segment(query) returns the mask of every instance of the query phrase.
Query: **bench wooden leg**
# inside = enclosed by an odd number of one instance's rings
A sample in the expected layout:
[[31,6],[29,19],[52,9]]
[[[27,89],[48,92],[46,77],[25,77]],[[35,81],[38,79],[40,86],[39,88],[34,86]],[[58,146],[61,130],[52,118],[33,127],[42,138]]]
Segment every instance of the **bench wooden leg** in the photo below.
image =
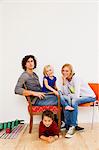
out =
[[32,131],[33,123],[33,115],[30,115],[30,120],[29,129],[29,133],[33,132]]
[[61,110],[59,110],[58,113],[58,125],[60,131],[61,125]]

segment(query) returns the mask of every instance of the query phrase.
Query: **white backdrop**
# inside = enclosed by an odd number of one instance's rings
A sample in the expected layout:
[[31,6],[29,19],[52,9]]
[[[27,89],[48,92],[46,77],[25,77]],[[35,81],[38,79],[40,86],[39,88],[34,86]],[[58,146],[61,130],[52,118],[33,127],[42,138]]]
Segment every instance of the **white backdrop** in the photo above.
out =
[[74,67],[75,72],[81,76],[85,81],[90,82],[98,82],[98,74],[99,76],[98,67],[98,58],[97,37],[97,3],[91,0],[78,2],[74,0],[66,1],[68,0],[60,1],[59,0],[53,1],[32,1],[34,0],[28,1],[29,0],[21,1],[12,1],[2,0],[0,3],[0,69],[0,122],[18,118],[23,120],[24,118],[27,123],[28,119],[27,104],[24,97],[20,96],[14,94],[14,89],[18,78],[23,71],[21,67],[21,61],[24,56],[28,54],[32,54],[36,56],[38,63],[36,71],[40,78],[40,82],[42,83],[42,70],[44,65],[48,64],[52,64],[54,68],[57,78],[61,75],[60,72],[61,66],[65,63],[71,63]]

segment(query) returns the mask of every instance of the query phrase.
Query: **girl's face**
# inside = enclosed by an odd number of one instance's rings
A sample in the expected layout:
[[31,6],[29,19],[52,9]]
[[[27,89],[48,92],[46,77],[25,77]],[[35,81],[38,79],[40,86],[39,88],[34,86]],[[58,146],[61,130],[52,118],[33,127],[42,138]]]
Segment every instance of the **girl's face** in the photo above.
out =
[[42,120],[44,125],[47,127],[49,127],[52,123],[53,122],[52,118],[48,117],[49,116],[44,116],[43,120]]
[[65,66],[62,70],[62,74],[64,78],[65,76],[65,78],[69,79],[69,78],[71,75],[71,69],[69,67]]
[[53,75],[53,68],[52,67],[48,67],[47,69],[46,67],[46,74],[47,76],[52,77]]
[[27,61],[25,67],[26,65],[26,70],[32,70],[34,67],[34,60],[31,58],[30,57]]

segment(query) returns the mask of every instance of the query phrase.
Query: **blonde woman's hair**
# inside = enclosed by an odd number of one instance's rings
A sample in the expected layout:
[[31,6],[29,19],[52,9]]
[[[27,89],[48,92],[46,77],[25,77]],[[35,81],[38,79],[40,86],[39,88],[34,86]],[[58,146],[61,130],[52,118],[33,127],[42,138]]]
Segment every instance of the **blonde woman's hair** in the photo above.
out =
[[50,65],[46,65],[45,67],[44,65],[43,74],[45,76],[47,76],[46,69],[52,66]]
[[75,73],[74,74],[73,66],[70,64],[64,64],[61,69],[61,74],[63,70],[66,66],[67,67],[70,69],[71,72],[70,77],[71,79],[72,77]]

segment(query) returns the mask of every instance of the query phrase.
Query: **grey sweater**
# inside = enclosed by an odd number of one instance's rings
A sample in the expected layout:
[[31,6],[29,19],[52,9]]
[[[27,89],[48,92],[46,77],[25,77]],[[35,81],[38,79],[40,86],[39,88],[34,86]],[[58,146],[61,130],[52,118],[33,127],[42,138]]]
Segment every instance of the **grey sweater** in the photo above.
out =
[[15,90],[15,94],[23,95],[24,87],[24,82],[28,90],[34,91],[41,92],[42,90],[39,80],[38,75],[37,77],[36,73],[32,72],[34,73],[31,75],[26,72],[23,72],[21,76],[19,78],[16,85]]

